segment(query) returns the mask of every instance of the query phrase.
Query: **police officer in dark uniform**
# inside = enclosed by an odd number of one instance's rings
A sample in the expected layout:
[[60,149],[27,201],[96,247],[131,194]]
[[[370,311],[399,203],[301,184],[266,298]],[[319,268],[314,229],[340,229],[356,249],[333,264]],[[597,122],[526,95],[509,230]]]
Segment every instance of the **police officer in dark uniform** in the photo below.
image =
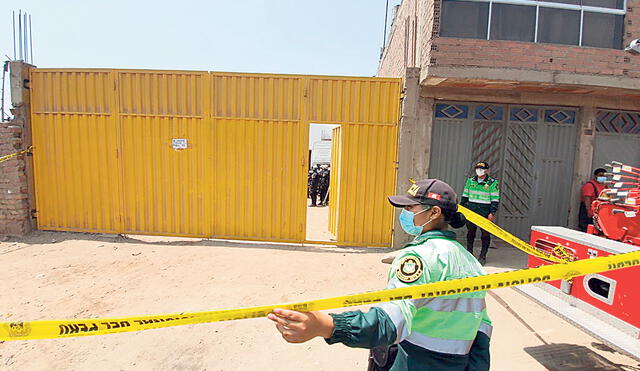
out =
[[313,169],[310,169],[308,172],[308,185],[307,194],[307,198],[311,198],[310,194],[311,192],[311,185],[312,181]]
[[311,199],[311,206],[314,207],[316,206],[318,193],[319,189],[319,185],[320,175],[316,166],[313,170],[311,176],[309,188],[309,192]]
[[331,172],[330,170],[330,166],[327,166],[326,170],[327,186],[327,190],[326,194],[324,198],[324,204],[325,206],[328,205],[329,201],[330,191],[330,176]]
[[327,166],[324,171],[325,171],[325,175],[327,184],[327,188],[322,199],[325,206],[329,205],[329,193],[331,182],[331,168],[328,164]]
[[320,171],[319,178],[318,189],[319,187],[319,194],[320,198],[319,203],[321,205],[326,205],[325,198],[326,197],[329,186],[329,173],[326,167],[323,166]]

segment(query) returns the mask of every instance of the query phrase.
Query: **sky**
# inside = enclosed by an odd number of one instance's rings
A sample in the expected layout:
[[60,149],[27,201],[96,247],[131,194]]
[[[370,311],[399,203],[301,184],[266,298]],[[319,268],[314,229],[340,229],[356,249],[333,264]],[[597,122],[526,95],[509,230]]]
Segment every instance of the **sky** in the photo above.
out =
[[[367,76],[375,75],[382,43],[386,0],[278,0],[142,1],[121,0],[99,1],[84,0],[80,1],[24,0],[16,3],[32,15],[34,62],[39,68],[79,67],[167,69]],[[11,31],[11,13],[14,9],[4,6],[1,13],[0,55],[13,57],[13,39]],[[392,8],[399,0],[389,2],[389,16]]]
[[[148,1],[114,0],[106,1],[84,0],[23,0],[15,4],[32,15],[33,59],[35,66],[46,68],[126,68],[250,72],[358,76],[372,76],[376,74],[384,33],[386,0],[270,0]],[[0,13],[0,56],[13,58],[12,11],[19,11],[5,6]],[[320,128],[311,128],[310,143],[320,138]],[[401,0],[389,0],[389,25],[391,21],[392,8]]]

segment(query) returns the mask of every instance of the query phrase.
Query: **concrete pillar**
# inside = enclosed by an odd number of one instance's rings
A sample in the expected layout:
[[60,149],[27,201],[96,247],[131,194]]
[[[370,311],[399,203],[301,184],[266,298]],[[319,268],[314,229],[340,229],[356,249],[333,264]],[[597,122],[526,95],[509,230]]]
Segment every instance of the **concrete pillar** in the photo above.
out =
[[[405,73],[404,86],[404,96],[402,104],[402,114],[399,129],[398,166],[396,186],[396,194],[405,194],[410,186],[409,178],[419,179],[426,178],[429,166],[433,115],[433,99],[420,97],[420,68],[408,68]],[[401,229],[398,220],[399,210],[396,209],[393,238],[393,248],[401,248],[412,238]]]
[[[22,236],[35,229],[35,220],[32,216],[35,206],[32,159],[31,154],[17,156],[0,164],[0,235]],[[9,63],[10,73],[11,100],[12,104],[11,112],[14,116],[12,120],[0,123],[0,155],[11,154],[27,148],[32,145],[30,109],[29,71],[32,66],[19,61],[13,61]]]
[[568,217],[568,227],[576,229],[578,224],[578,216],[580,200],[581,185],[592,177],[592,164],[594,152],[595,132],[595,126],[597,110],[594,106],[582,106],[580,112],[580,117],[576,143],[576,153],[574,161],[574,169],[572,179],[571,194]]

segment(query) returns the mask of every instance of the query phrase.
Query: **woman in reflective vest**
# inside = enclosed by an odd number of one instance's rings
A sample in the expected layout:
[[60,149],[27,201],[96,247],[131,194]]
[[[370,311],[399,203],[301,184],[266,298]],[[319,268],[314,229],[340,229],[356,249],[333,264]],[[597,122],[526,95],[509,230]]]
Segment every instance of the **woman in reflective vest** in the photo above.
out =
[[[492,327],[486,310],[485,291],[418,300],[401,300],[383,303],[365,313],[359,310],[335,314],[328,314],[321,312],[299,312],[281,309],[277,309],[267,317],[276,323],[276,327],[286,341],[293,343],[301,343],[318,336],[324,337],[328,344],[341,343],[351,347],[372,348],[397,344],[397,353],[390,370],[489,370],[489,343]],[[417,237],[400,252],[393,262],[389,272],[387,288],[393,288],[484,275],[484,270],[477,260],[461,245],[455,240],[455,233],[448,231],[448,225],[458,229],[465,224],[465,217],[457,211],[457,195],[449,185],[437,179],[428,179],[415,182],[405,195],[391,196],[389,200],[393,206],[403,209],[400,215],[400,224],[406,232]],[[370,363],[370,370],[385,369]]]

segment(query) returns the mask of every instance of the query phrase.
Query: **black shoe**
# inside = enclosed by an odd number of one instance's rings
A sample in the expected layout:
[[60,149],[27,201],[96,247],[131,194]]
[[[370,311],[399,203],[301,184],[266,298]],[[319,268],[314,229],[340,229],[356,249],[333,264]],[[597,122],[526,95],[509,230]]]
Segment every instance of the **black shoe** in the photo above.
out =
[[486,263],[486,257],[482,256],[478,258],[478,260],[483,267]]

